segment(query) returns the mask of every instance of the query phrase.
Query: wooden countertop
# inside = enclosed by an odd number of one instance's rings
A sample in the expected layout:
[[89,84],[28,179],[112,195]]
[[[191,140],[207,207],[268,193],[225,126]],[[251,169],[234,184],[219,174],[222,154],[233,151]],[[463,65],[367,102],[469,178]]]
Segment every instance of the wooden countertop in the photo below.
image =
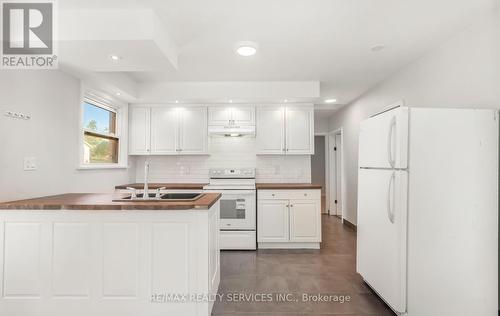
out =
[[183,201],[179,202],[171,201],[160,201],[162,202],[153,201],[113,202],[112,200],[124,197],[127,194],[106,194],[84,193],[71,193],[16,201],[0,203],[0,210],[60,210],[188,210],[193,209],[206,210],[213,206],[220,198],[222,194],[216,193],[206,193],[201,197],[194,201]]
[[[163,187],[170,190],[202,190],[205,185],[208,185],[204,183],[149,183],[148,185],[149,189],[155,189]],[[131,187],[137,189],[143,189],[144,187],[144,183],[130,183],[132,184],[127,184],[116,186],[115,189],[126,189],[127,187]]]
[[322,187],[321,185],[306,183],[258,183],[256,184],[256,188],[257,190],[270,189],[321,189]]

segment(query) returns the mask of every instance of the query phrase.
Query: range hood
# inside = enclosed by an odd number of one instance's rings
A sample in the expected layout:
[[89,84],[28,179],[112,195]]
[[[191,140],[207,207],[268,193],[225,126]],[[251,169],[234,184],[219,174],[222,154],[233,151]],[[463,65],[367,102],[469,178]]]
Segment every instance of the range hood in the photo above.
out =
[[255,126],[209,126],[208,129],[209,136],[214,137],[243,137],[241,136],[250,137],[255,137]]

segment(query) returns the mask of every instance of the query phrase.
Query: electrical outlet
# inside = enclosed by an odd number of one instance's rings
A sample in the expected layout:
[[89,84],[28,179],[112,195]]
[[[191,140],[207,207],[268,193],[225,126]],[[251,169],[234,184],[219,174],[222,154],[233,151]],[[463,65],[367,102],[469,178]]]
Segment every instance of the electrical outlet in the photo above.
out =
[[24,160],[24,170],[27,171],[32,171],[37,170],[37,161],[36,157],[25,157]]
[[274,174],[277,175],[281,174],[280,165],[275,165],[274,168]]

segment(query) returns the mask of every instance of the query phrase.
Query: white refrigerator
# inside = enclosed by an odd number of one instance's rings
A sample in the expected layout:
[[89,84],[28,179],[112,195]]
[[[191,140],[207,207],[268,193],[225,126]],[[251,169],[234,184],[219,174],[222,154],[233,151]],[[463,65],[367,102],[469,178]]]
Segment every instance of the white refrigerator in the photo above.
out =
[[498,167],[499,133],[498,112],[494,110],[429,108],[410,108],[397,104],[388,110],[380,113],[362,122],[360,126],[359,147],[357,242],[357,270],[366,282],[397,314],[415,316],[498,315]]

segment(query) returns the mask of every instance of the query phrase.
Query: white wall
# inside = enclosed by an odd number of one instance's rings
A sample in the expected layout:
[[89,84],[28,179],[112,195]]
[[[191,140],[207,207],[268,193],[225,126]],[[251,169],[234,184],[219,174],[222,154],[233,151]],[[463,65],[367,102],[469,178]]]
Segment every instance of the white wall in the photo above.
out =
[[314,129],[316,134],[321,133],[327,133],[330,131],[329,128],[329,116],[325,115],[326,114],[322,111],[315,110],[314,115]]
[[[129,182],[133,173],[133,169],[76,171],[78,159],[78,127],[80,100],[80,81],[60,71],[50,71],[0,70],[0,201],[4,201],[71,192],[112,192],[115,185]],[[23,171],[23,158],[31,155],[37,158],[38,171]],[[8,110],[31,114],[31,120],[8,119],[3,113]]]
[[452,38],[423,57],[404,68],[335,114],[330,120],[330,130],[344,127],[344,151],[346,174],[346,205],[345,216],[348,221],[356,224],[357,218],[357,187],[358,131],[360,121],[395,101],[403,99],[410,106],[433,107],[465,107],[500,108],[500,12],[493,12]]
[[[194,183],[208,183],[208,176],[209,168],[240,168],[249,167],[256,168],[256,182],[280,182],[285,183],[290,182],[311,183],[311,157],[307,155],[293,156],[257,156],[255,138],[233,138],[211,137],[209,147],[210,156],[152,156],[148,158],[151,164],[150,169],[150,182]],[[144,172],[143,165],[146,158],[142,156],[136,158],[137,171],[136,176],[136,182],[143,182]]]

